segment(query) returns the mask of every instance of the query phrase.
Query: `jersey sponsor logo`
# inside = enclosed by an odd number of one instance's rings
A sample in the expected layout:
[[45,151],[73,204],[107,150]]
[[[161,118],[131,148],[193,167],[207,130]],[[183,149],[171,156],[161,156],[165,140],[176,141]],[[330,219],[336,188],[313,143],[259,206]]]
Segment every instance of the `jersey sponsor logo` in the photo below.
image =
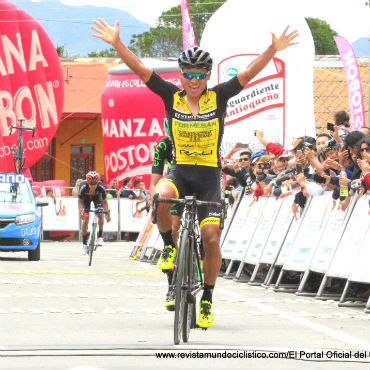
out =
[[199,152],[193,151],[195,152],[191,152],[187,150],[180,150],[180,154],[186,155],[189,156],[207,156],[212,155],[213,151],[211,150],[207,152],[205,151]]

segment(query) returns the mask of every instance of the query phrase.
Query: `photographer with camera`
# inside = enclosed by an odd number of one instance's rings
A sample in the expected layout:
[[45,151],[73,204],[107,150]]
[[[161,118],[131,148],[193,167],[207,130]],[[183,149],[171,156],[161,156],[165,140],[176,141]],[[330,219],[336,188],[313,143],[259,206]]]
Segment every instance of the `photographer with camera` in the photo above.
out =
[[[222,169],[224,173],[231,176],[236,178],[240,184],[240,186],[236,187],[233,193],[235,201],[243,187],[245,188],[245,194],[247,195],[251,193],[252,191],[251,187],[255,179],[255,177],[251,169],[251,162],[252,152],[248,147],[240,148],[241,143],[237,143],[228,154],[226,154],[222,163]],[[231,160],[232,155],[238,151],[242,149],[238,160]]]

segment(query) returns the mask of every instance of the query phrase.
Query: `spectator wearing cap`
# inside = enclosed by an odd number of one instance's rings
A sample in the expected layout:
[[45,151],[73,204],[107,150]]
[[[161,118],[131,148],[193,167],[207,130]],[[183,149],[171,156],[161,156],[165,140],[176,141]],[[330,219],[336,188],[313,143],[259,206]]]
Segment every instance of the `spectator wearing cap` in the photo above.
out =
[[135,199],[136,197],[136,196],[133,190],[130,188],[132,184],[132,179],[131,177],[127,177],[123,180],[123,184],[120,190],[120,197],[125,198],[131,199]]

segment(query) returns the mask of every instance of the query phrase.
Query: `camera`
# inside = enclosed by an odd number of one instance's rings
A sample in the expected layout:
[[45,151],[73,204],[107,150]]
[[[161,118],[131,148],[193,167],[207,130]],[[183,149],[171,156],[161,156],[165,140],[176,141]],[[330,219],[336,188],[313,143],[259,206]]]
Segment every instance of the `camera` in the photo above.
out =
[[362,182],[360,181],[357,182],[351,183],[351,188],[353,189],[357,189],[361,187],[362,186]]
[[258,168],[263,170],[270,169],[271,169],[271,167],[270,163],[259,162],[258,164]]
[[329,122],[327,122],[327,130],[334,132],[334,124]]

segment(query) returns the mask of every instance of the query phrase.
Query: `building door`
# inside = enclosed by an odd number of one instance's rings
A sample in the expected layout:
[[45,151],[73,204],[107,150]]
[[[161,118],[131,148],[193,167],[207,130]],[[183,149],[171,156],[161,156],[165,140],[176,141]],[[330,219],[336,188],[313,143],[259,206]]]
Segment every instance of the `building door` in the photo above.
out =
[[70,174],[70,186],[75,186],[76,180],[80,178],[81,179],[85,179],[85,175],[90,171],[95,169],[95,160],[94,155],[95,149],[94,145],[72,145],[71,148]]

